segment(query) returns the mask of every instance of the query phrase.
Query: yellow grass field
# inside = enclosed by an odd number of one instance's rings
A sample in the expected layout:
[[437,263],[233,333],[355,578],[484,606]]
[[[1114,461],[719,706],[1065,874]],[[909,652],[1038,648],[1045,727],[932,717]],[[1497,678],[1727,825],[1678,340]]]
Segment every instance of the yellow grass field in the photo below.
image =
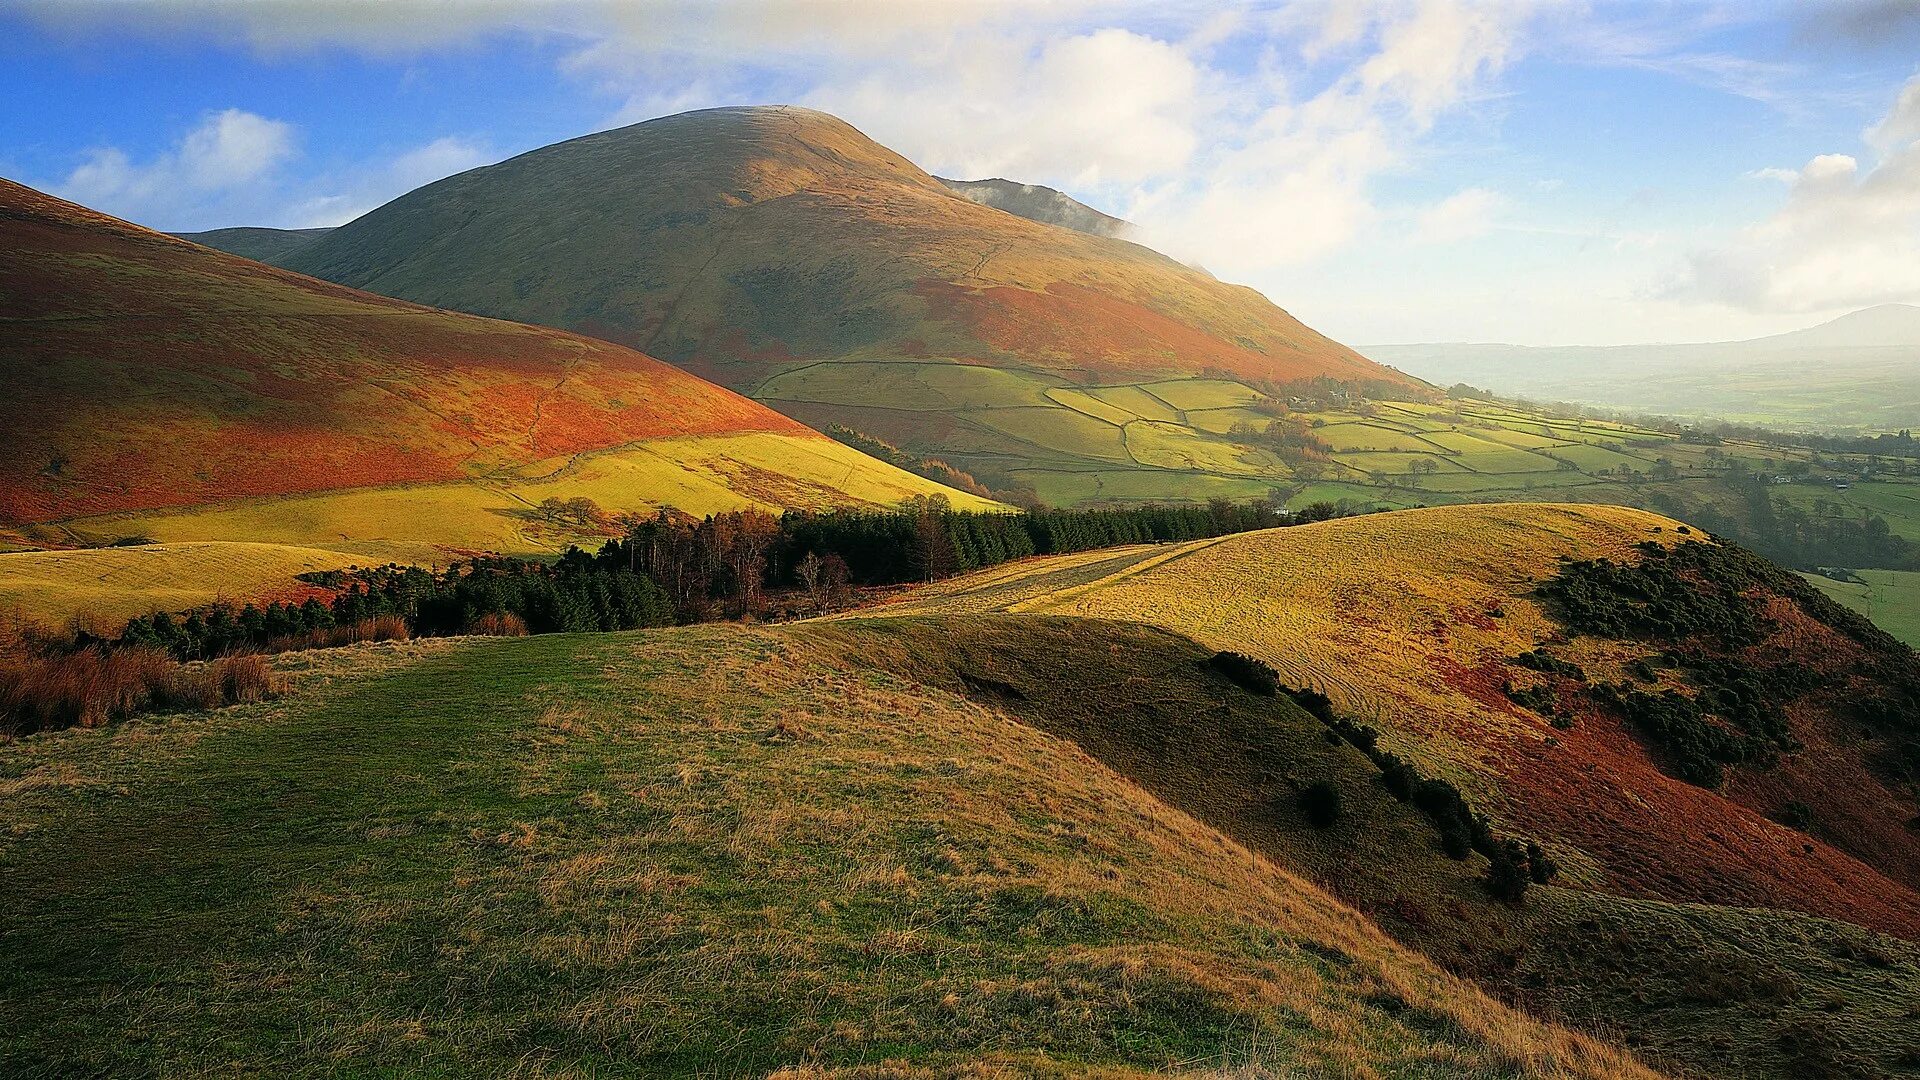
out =
[[297,573],[344,568],[368,560],[338,551],[264,543],[200,542],[66,551],[15,552],[0,554],[0,611],[15,612],[42,623],[57,624],[74,615],[85,614],[118,621],[156,609],[176,611],[223,599],[247,600],[293,585]]
[[1345,712],[1382,725],[1384,741],[1465,787],[1476,786],[1475,748],[1488,727],[1544,738],[1549,732],[1538,721],[1483,706],[1442,680],[1442,671],[1466,671],[1528,651],[1556,629],[1530,595],[1537,581],[1553,576],[1560,557],[1626,557],[1641,540],[1679,539],[1677,522],[1648,512],[1601,505],[1496,504],[1450,506],[1377,514],[1174,545],[1150,545],[1015,564],[922,589],[877,613],[1009,610],[1132,621],[1164,627],[1214,648],[1244,652],[1270,664],[1291,684],[1322,689]]
[[67,523],[73,534],[97,542],[136,534],[171,544],[218,540],[318,546],[380,560],[430,562],[463,551],[535,554],[561,550],[576,537],[553,531],[530,511],[545,498],[587,497],[609,511],[647,512],[666,506],[697,515],[749,508],[825,507],[853,502],[889,507],[917,494],[945,493],[959,509],[997,509],[999,504],[955,491],[871,459],[833,440],[769,433],[658,439],[572,459],[540,463],[521,475],[474,482],[341,491],[309,496],[239,501],[177,511],[114,516]]

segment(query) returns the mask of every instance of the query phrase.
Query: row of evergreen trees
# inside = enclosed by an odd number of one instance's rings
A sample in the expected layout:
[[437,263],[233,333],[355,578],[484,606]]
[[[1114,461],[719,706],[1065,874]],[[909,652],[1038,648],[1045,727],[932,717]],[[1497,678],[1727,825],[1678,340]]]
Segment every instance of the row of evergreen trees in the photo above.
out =
[[413,636],[466,633],[488,616],[515,616],[533,633],[625,630],[760,612],[767,587],[799,587],[823,603],[852,585],[883,585],[932,580],[1030,555],[1068,553],[1121,544],[1190,540],[1274,525],[1280,520],[1267,504],[1215,501],[1204,506],[1156,506],[1103,510],[1036,510],[1018,514],[963,512],[935,497],[914,499],[897,510],[771,514],[749,511],[695,518],[667,512],[629,524],[626,537],[608,542],[596,555],[572,548],[554,563],[490,557],[467,560],[438,571],[397,566],[312,575],[313,583],[339,590],[332,599],[234,608],[220,604],[179,617],[161,612],[130,620],[118,640],[123,644],[159,646],[186,660],[286,642],[384,617],[402,619]]

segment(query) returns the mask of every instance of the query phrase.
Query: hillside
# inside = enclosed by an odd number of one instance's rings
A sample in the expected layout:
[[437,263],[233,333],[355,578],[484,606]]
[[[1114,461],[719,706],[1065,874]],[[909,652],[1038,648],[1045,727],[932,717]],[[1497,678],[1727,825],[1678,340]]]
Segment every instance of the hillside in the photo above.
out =
[[1501,394],[1540,400],[1562,400],[1643,412],[1824,429],[1896,431],[1920,424],[1920,307],[1890,304],[1858,311],[1808,329],[1744,341],[1677,344],[1530,347],[1501,344],[1413,344],[1368,346],[1365,354],[1443,386],[1463,382]]
[[[1233,455],[1212,433],[1142,427],[1130,436],[1083,399],[1085,388],[1213,377],[1270,385],[1317,377],[1414,385],[1306,327],[1250,289],[1225,284],[1138,245],[1037,222],[975,203],[834,117],[799,108],[708,109],[587,136],[437,182],[396,200],[296,251],[287,264],[301,272],[417,302],[574,330],[645,350],[757,398],[820,429],[835,423],[1017,483],[1021,471],[1073,472],[1096,460],[1171,486],[1247,470],[1210,460]],[[1136,388],[1112,393],[1154,401]]]
[[[543,498],[592,497],[608,512],[671,505],[696,513],[750,506],[880,505],[946,489],[853,451],[759,405],[630,349],[571,334],[428,309],[305,278],[142,229],[0,180],[0,286],[8,344],[0,363],[15,421],[0,427],[0,528],[47,547],[143,536],[172,542],[259,541],[416,559],[458,549],[541,551],[563,544],[567,532],[536,512]],[[972,496],[948,491],[958,505],[986,505]]]
[[[1900,1048],[1879,1041],[1899,1010],[1878,960],[1842,965],[1818,984],[1806,981],[1854,946],[1808,946],[1850,925],[1911,942],[1920,937],[1920,853],[1913,774],[1915,667],[1912,654],[1782,572],[1698,554],[1716,550],[1670,520],[1622,508],[1514,505],[1408,511],[1182,544],[1034,560],[930,587],[862,618],[1065,616],[1149,624],[1268,662],[1291,684],[1325,690],[1337,711],[1378,730],[1379,746],[1454,784],[1498,831],[1536,841],[1560,868],[1559,884],[1520,913],[1461,904],[1472,877],[1425,844],[1417,857],[1377,835],[1332,850],[1275,824],[1262,787],[1301,772],[1295,750],[1260,735],[1273,760],[1219,748],[1218,717],[1164,718],[1148,726],[1124,714],[1081,721],[1131,760],[1130,773],[1207,822],[1330,885],[1401,940],[1490,986],[1571,1020],[1629,1031],[1635,1044],[1695,1065],[1741,1059],[1741,1075],[1792,1071],[1797,1025],[1815,1024],[1846,1075],[1883,1075]],[[1657,609],[1697,629],[1670,637],[1592,628],[1592,611],[1544,598],[1543,584],[1610,573],[1612,567],[1653,566],[1645,582],[1670,582]],[[1729,745],[1715,785],[1698,742],[1715,729],[1766,742],[1765,752]],[[1712,703],[1725,714],[1694,727],[1662,691]],[[1848,1003],[1828,1015],[1805,1012],[1821,992]],[[1597,597],[1635,597],[1631,570]],[[1019,694],[1036,695],[1033,681],[1000,677]],[[1762,711],[1747,717],[1736,703],[1758,693]],[[1687,948],[1649,947],[1656,941],[1695,941]]]
[[285,229],[250,227],[234,227],[201,232],[177,233],[173,235],[191,242],[271,265],[280,265],[293,252],[329,232],[331,228]]
[[1130,223],[1097,210],[1055,189],[1041,185],[1025,184],[1001,178],[977,180],[959,180],[936,177],[949,190],[969,200],[1031,220],[1059,226],[1094,235],[1125,239],[1133,227]]
[[[285,1077],[447,1069],[471,1075],[635,1073],[877,1077],[1196,1074],[1606,1078],[1653,1076],[1621,1052],[1506,1008],[1392,942],[1331,895],[1133,783],[1077,745],[962,687],[980,627],[921,622],[921,678],[888,673],[902,639],[884,626],[698,627],[634,634],[359,647],[287,660],[303,682],[292,698],[203,717],[44,737],[1,747],[0,1071],[21,1075],[266,1071]],[[1069,681],[1113,657],[1132,675],[1167,671],[1164,684],[1113,685],[1121,708],[1171,695],[1197,708],[1247,709],[1242,692],[1195,667],[1200,648],[1155,630],[1039,624],[1013,629],[1030,672]]]

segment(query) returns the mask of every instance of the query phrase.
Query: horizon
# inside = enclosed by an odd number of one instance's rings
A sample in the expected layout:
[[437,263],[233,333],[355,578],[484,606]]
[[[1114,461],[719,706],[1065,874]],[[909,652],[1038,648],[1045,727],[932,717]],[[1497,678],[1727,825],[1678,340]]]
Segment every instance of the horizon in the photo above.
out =
[[1920,8],[1900,3],[1672,4],[1251,3],[1235,6],[1062,3],[1037,12],[1015,5],[722,4],[479,3],[366,5],[320,0],[275,4],[28,0],[0,13],[0,86],[18,106],[0,124],[0,175],[163,231],[336,226],[425,183],[569,138],[700,107],[784,101],[829,111],[938,176],[1044,185],[1139,226],[1143,242],[1253,288],[1339,341],[1561,345],[1744,340],[1802,328],[1881,302],[1920,302],[1920,70]]

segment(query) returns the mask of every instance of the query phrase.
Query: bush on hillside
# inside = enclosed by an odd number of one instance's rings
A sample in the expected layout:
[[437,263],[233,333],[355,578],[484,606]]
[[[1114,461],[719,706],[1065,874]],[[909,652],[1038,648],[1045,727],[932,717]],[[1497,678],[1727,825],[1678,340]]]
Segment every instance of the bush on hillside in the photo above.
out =
[[1342,798],[1339,788],[1330,781],[1322,780],[1310,785],[1302,791],[1299,797],[1299,805],[1309,824],[1317,828],[1327,828],[1338,822],[1342,813]]
[[1223,675],[1243,689],[1260,696],[1273,697],[1278,695],[1280,688],[1278,673],[1270,666],[1261,661],[1236,652],[1222,651],[1214,654],[1207,663],[1211,669]]

